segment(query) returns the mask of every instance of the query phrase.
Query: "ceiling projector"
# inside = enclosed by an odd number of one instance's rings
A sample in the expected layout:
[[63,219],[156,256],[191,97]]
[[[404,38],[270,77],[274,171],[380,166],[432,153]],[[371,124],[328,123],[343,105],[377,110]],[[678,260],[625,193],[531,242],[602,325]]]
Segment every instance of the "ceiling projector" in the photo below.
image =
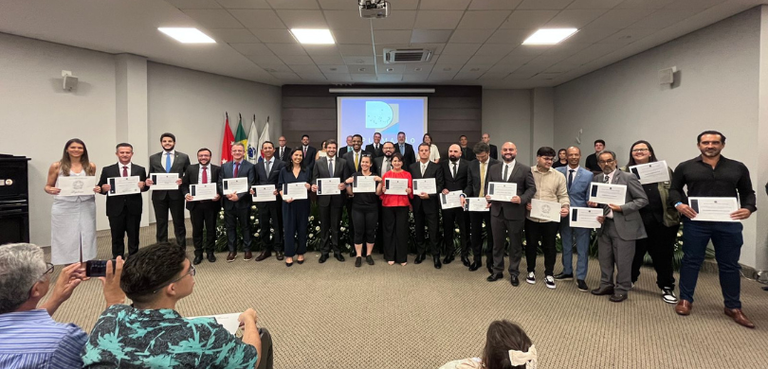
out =
[[373,19],[382,19],[387,17],[390,13],[390,5],[388,1],[382,0],[358,0],[359,9],[359,13],[361,18]]

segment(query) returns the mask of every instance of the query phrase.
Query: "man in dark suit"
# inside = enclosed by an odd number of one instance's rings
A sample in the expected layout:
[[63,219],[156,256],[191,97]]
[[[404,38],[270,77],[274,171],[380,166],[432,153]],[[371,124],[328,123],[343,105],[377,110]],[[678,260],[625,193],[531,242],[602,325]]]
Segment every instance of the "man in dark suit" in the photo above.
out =
[[257,181],[255,172],[254,165],[244,159],[245,152],[245,148],[243,144],[238,142],[233,144],[232,149],[233,160],[222,165],[221,177],[219,177],[218,186],[219,193],[224,197],[223,204],[225,220],[225,224],[227,231],[227,242],[229,253],[227,257],[227,262],[233,262],[237,255],[237,225],[239,223],[243,238],[244,260],[249,261],[252,257],[251,247],[252,245],[250,223],[250,208],[252,205],[252,197],[249,191],[236,193],[234,191],[224,190],[224,180],[232,178],[247,178],[248,189]]
[[[391,162],[392,156],[395,152],[395,145],[389,141],[382,144],[382,151],[384,155],[380,157],[374,158],[373,163],[372,171],[380,176],[381,176],[392,168]],[[381,226],[383,217],[381,204],[379,202],[378,213],[379,225],[377,228],[377,233],[375,241],[375,247],[383,254],[383,227]]]
[[465,160],[469,162],[476,159],[473,151],[473,148],[468,145],[468,139],[466,135],[461,135],[459,138],[459,143],[461,151],[461,159]]
[[[464,191],[465,197],[485,197],[488,187],[488,173],[490,168],[494,165],[499,163],[498,160],[489,157],[489,145],[483,142],[479,142],[474,146],[473,151],[477,159],[469,162],[468,171],[467,185]],[[474,271],[478,269],[482,266],[482,241],[483,223],[485,223],[487,239],[486,260],[487,269],[492,273],[493,257],[493,233],[491,227],[491,221],[490,212],[469,212],[470,224],[471,243],[474,257],[474,262],[470,265],[469,270]]]
[[502,161],[489,170],[488,182],[508,182],[517,184],[517,195],[512,197],[510,201],[490,201],[491,196],[485,195],[490,202],[491,212],[491,226],[494,240],[493,261],[493,272],[486,280],[492,282],[503,278],[504,261],[506,237],[509,236],[510,242],[510,248],[509,252],[510,262],[508,270],[511,275],[510,283],[514,286],[519,286],[519,266],[522,256],[522,235],[526,213],[526,204],[530,202],[536,191],[534,179],[530,167],[515,161],[517,150],[515,144],[506,141],[501,148]]
[[[190,193],[190,185],[197,184],[207,184],[218,183],[221,167],[210,164],[212,153],[208,148],[201,148],[197,153],[198,164],[188,166],[184,175],[181,186],[181,190],[187,200],[186,207],[189,211],[192,225],[192,235],[195,257],[192,264],[197,265],[203,261],[203,250],[209,262],[215,262],[214,248],[216,237],[216,223],[221,206],[220,197],[217,193],[215,198],[211,200],[202,200],[196,201]],[[206,234],[205,241],[203,237],[204,230]]]
[[[443,221],[443,238],[446,255],[442,263],[447,264],[453,261],[455,257],[454,240],[455,228],[458,224],[461,250],[461,259],[464,265],[468,267],[470,266],[467,247],[468,229],[466,228],[465,213],[462,208],[442,209]],[[442,194],[447,194],[451,191],[463,191],[467,185],[467,176],[469,163],[465,160],[461,160],[461,149],[459,145],[453,143],[448,150],[448,160],[439,162],[443,170],[444,180],[444,186],[442,190]]]
[[412,164],[416,162],[416,159],[413,147],[410,144],[406,143],[406,134],[402,131],[397,134],[397,145],[395,145],[396,152],[400,153],[403,157],[403,164],[402,168],[407,171]]
[[591,154],[587,156],[585,164],[586,168],[593,172],[595,174],[601,174],[602,170],[598,164],[597,155],[599,153],[605,149],[605,140],[599,139],[594,141],[594,145],[595,153]]
[[118,163],[104,167],[98,184],[101,188],[101,193],[105,195],[110,194],[106,201],[106,210],[110,226],[112,242],[112,258],[119,256],[124,257],[125,247],[124,238],[127,233],[129,257],[139,251],[139,233],[143,201],[141,193],[114,196],[113,182],[109,178],[139,176],[138,186],[141,192],[149,190],[145,185],[146,177],[145,168],[132,163],[133,149],[132,145],[127,143],[121,143],[116,146],[116,155],[118,159]]
[[[441,267],[439,241],[438,218],[440,206],[439,205],[439,193],[427,194],[415,189],[413,198],[411,201],[415,225],[415,236],[417,247],[417,256],[415,260],[416,265],[422,263],[426,257],[425,230],[425,220],[429,233],[429,246],[433,259],[435,268],[440,269]],[[423,143],[418,146],[419,162],[412,164],[410,170],[413,179],[420,179],[433,178],[435,181],[435,189],[440,189],[444,188],[444,181],[442,168],[437,164],[429,160],[431,146],[429,144]]]
[[[648,237],[639,210],[648,204],[648,198],[638,179],[634,174],[622,171],[617,169],[616,155],[613,151],[603,150],[597,156],[597,162],[603,172],[594,176],[592,182],[623,185],[627,186],[624,205],[588,203],[591,207],[602,207],[605,215],[597,218],[603,225],[598,231],[598,257],[601,270],[600,286],[596,289],[591,291],[593,295],[610,295],[609,300],[613,302],[621,302],[627,299],[628,292],[631,288],[631,272],[635,249],[635,240]],[[614,263],[616,268],[616,281],[614,284]]]
[[[361,149],[363,138],[359,133],[352,136],[350,142],[351,146],[345,155],[337,155],[346,161],[346,174],[348,177],[360,170],[360,162],[364,155],[371,155]],[[351,244],[354,233],[354,228],[352,220],[352,198],[350,197],[346,199],[346,208],[349,221],[349,226],[350,242]],[[352,254],[356,251],[353,244],[350,248]],[[371,170],[375,172],[375,168]]]
[[384,155],[382,148],[381,139],[381,133],[375,132],[373,136],[373,143],[369,144],[365,147],[365,151],[371,154],[372,158],[376,158]]
[[345,154],[353,149],[352,146],[352,141],[353,137],[354,136],[350,135],[346,137],[346,146],[339,149],[337,155],[339,158],[343,158]]
[[[311,189],[314,193],[318,192],[318,179],[327,178],[339,178],[339,183],[332,195],[319,195],[317,201],[320,218],[321,236],[321,243],[320,247],[321,255],[319,262],[324,263],[329,257],[330,250],[333,250],[334,256],[337,260],[343,262],[345,260],[341,253],[339,246],[339,231],[341,220],[342,210],[344,206],[346,198],[346,194],[341,192],[346,188],[345,181],[349,176],[347,173],[347,162],[342,158],[336,157],[337,143],[333,140],[328,140],[326,144],[326,149],[327,157],[323,157],[319,158],[313,170],[311,182]],[[331,190],[323,187],[324,192]],[[359,149],[360,145],[355,146]]]
[[[177,244],[182,247],[186,247],[186,234],[184,208],[184,197],[180,189],[172,190],[152,190],[152,200],[156,221],[156,242],[168,242],[168,214],[170,210],[173,222],[173,226]],[[150,177],[145,184],[151,187],[154,183],[151,177],[151,173],[176,173],[180,176],[177,181],[178,186],[182,183],[182,178],[190,164],[188,155],[175,150],[175,136],[171,133],[162,133],[160,140],[163,150],[149,157]]]
[[498,155],[497,146],[490,143],[490,137],[488,133],[484,133],[482,136],[482,142],[483,142],[489,145],[490,149],[490,157],[495,160],[499,159],[498,158]]
[[279,146],[275,150],[275,155],[278,160],[284,163],[289,163],[290,161],[291,154],[293,150],[285,144],[287,143],[285,136],[280,136],[278,140]]
[[[260,255],[256,257],[256,261],[262,261],[271,256],[272,249],[275,251],[277,260],[283,260],[284,256],[283,249],[283,233],[280,227],[280,222],[282,200],[279,194],[278,185],[279,173],[285,167],[285,163],[274,157],[275,149],[273,143],[269,141],[265,141],[262,145],[261,149],[264,155],[263,160],[255,165],[256,179],[255,185],[271,185],[275,187],[273,194],[276,195],[276,200],[267,202],[257,202],[256,204],[258,211],[260,231],[259,236],[263,246],[263,249]],[[274,228],[274,233],[270,230]]]
[[315,157],[317,153],[317,149],[311,146],[309,146],[310,140],[309,136],[305,134],[302,137],[301,141],[302,145],[296,149],[302,150],[304,155],[303,156],[302,164],[311,172],[313,168],[315,161]]

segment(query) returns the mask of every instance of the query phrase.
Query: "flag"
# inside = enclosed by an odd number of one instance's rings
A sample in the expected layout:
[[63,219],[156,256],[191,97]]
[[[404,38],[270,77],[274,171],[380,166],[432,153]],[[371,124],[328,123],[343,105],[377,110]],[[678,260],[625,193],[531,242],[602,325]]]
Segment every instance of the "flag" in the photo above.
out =
[[229,123],[228,118],[228,114],[226,113],[226,120],[223,138],[222,148],[221,163],[223,164],[233,160],[231,150],[235,139],[232,133]]
[[[263,143],[267,141],[270,141],[269,132],[269,117],[268,115],[266,123],[259,137],[258,142],[260,148],[263,147]],[[262,159],[264,155],[262,150],[261,155]]]
[[261,142],[258,138],[258,133],[256,125],[255,116],[254,114],[248,134],[247,158],[250,163],[256,164],[262,156],[260,152]]
[[235,142],[242,143],[244,147],[248,148],[247,141],[247,136],[244,130],[242,123],[242,115],[240,114],[239,122],[235,136]]

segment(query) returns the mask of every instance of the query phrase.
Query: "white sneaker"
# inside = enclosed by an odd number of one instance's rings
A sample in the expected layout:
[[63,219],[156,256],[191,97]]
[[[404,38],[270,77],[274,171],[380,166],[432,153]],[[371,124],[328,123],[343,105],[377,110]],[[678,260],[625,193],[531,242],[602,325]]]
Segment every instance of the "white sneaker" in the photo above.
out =
[[545,277],[545,281],[546,287],[550,288],[551,289],[555,289],[556,287],[555,280],[553,276],[549,276],[549,275]]
[[536,280],[534,272],[529,272],[526,278],[526,282],[530,284],[535,284],[536,282]]
[[678,302],[678,298],[675,295],[673,289],[669,288],[665,288],[663,289],[662,290],[662,297],[663,301],[670,304],[674,304]]

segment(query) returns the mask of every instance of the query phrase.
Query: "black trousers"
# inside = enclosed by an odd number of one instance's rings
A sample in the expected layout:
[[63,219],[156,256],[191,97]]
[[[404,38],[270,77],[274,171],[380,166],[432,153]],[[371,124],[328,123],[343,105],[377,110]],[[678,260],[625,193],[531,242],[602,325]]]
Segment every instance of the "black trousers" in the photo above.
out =
[[487,265],[493,265],[493,233],[491,229],[491,218],[489,210],[488,212],[470,212],[469,215],[471,227],[471,244],[475,261],[480,262],[481,260],[483,241],[482,243],[483,222],[486,228],[487,247],[486,249]]
[[244,251],[250,251],[252,243],[250,225],[250,207],[235,207],[224,211],[225,221],[225,225],[227,232],[228,241],[227,243],[229,252],[237,253],[237,226],[239,224],[243,239],[243,247]]
[[[352,198],[347,198],[345,201],[345,208],[347,213],[348,221],[348,231],[349,239],[350,243],[354,243],[355,233],[355,227],[354,223],[352,219],[353,209],[353,203]],[[352,245],[351,249],[354,250],[354,245]]]
[[171,200],[169,195],[162,200],[153,201],[153,207],[155,212],[156,224],[156,242],[168,242],[168,216],[169,210],[172,217],[175,236],[177,244],[182,247],[186,247],[186,234],[184,208],[185,204],[184,197],[177,200]]
[[675,288],[675,282],[673,271],[674,243],[677,236],[679,226],[667,227],[662,223],[655,221],[644,223],[648,238],[636,240],[636,245],[634,257],[632,265],[632,283],[636,282],[640,274],[640,269],[643,264],[643,260],[646,253],[650,254],[654,268],[657,274],[657,286],[660,288]]
[[384,257],[388,261],[394,261],[398,263],[403,263],[407,262],[407,245],[409,233],[408,228],[408,207],[404,206],[396,207],[382,207],[383,209]]
[[353,240],[354,244],[366,244],[364,243],[373,244],[376,240],[377,225],[378,219],[378,213],[377,209],[369,210],[371,209],[361,209],[353,208],[352,210],[351,223],[355,223],[355,231]]
[[[216,237],[216,220],[218,216],[219,210],[218,206],[200,206],[204,204],[199,204],[192,210],[190,210],[190,215],[192,226],[192,236],[194,247],[194,252],[195,256],[202,256],[204,250],[208,254],[213,254]],[[203,238],[205,231],[205,240]]]
[[[376,232],[376,237],[374,247],[379,250],[379,254],[384,252],[384,238],[383,215],[383,206],[379,202],[377,211],[378,215],[378,224]],[[363,249],[364,253],[367,251]]]
[[453,242],[455,231],[455,227],[458,226],[459,230],[461,254],[463,256],[468,255],[467,241],[468,237],[465,218],[466,215],[462,208],[454,208],[452,209],[446,209],[442,210],[443,220],[443,238],[444,248],[446,255],[454,255],[455,253]]
[[429,238],[428,240],[430,253],[434,256],[440,256],[440,248],[438,243],[439,239],[438,210],[434,208],[432,213],[424,211],[425,204],[423,202],[422,205],[419,209],[419,211],[414,211],[415,231],[415,238],[417,246],[417,254],[421,255],[427,253],[427,241],[425,238],[425,223],[426,225]]
[[339,231],[342,212],[344,208],[330,205],[328,206],[319,206],[318,210],[320,218],[320,225],[321,229],[320,234],[321,239],[320,250],[322,254],[328,254],[332,249],[334,254],[340,253],[339,244]]
[[502,213],[502,216],[492,216],[491,219],[494,242],[493,255],[493,274],[503,274],[506,239],[507,235],[509,238],[509,258],[510,264],[508,268],[510,275],[515,276],[519,276],[519,266],[522,256],[522,236],[524,225],[524,220],[509,220],[504,218]]
[[544,254],[545,276],[553,276],[553,271],[556,258],[556,237],[559,227],[559,223],[555,222],[544,222],[540,223],[525,219],[525,226],[526,245],[525,250],[528,272],[535,272],[537,253],[537,247],[540,241]]
[[127,233],[128,241],[128,248],[129,256],[135,254],[139,249],[139,234],[141,214],[131,215],[127,211],[123,211],[123,213],[117,216],[112,216],[108,217],[110,226],[112,242],[112,258],[119,256],[125,258],[125,245],[124,238]]
[[[264,246],[263,251],[283,251],[283,233],[281,229],[281,204],[276,201],[274,202],[258,203],[257,206],[259,212],[260,240]],[[273,234],[270,229],[275,229]]]

